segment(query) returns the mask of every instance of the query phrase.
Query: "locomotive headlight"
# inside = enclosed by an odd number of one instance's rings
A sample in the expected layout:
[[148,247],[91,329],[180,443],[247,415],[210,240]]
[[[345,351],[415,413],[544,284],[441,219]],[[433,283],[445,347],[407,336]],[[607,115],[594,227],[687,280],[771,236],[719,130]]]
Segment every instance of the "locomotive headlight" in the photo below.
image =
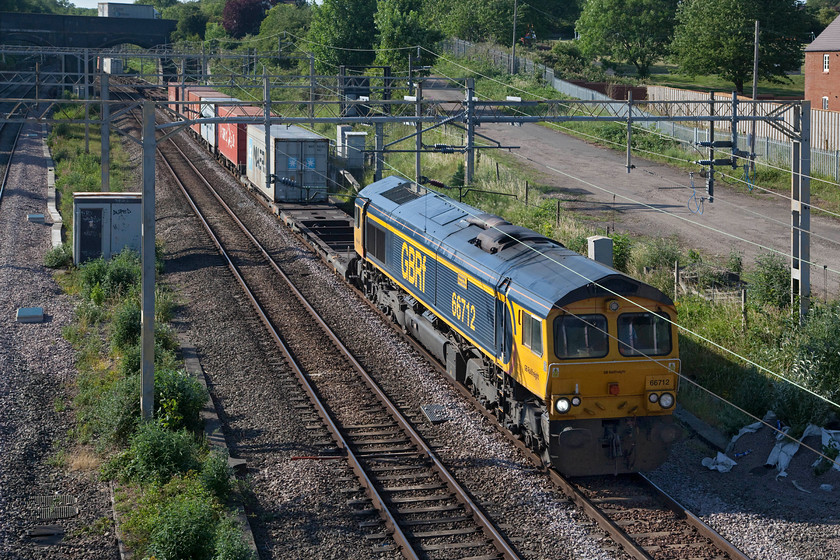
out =
[[659,399],[659,395],[656,393],[650,393],[648,397],[650,402],[652,403],[656,403]]
[[579,396],[573,396],[571,400],[571,404],[574,406],[578,406],[581,404],[581,400]]
[[568,398],[563,397],[559,399],[555,402],[555,409],[558,413],[563,414],[567,413],[570,409],[571,403]]
[[671,408],[674,404],[674,396],[670,393],[663,393],[659,399],[659,403],[661,407],[666,409]]

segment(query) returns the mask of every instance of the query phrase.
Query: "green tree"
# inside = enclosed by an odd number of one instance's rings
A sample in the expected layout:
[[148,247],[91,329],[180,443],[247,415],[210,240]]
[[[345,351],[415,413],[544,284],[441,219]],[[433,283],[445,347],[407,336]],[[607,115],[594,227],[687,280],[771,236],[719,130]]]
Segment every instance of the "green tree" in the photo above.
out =
[[[264,51],[272,51],[278,49],[278,39],[284,32],[297,36],[304,36],[308,31],[312,18],[312,11],[308,3],[301,6],[293,4],[278,4],[269,10],[261,24],[259,34],[260,40],[258,46]],[[289,40],[295,40],[290,35]]]
[[192,41],[199,40],[203,40],[208,20],[208,16],[202,12],[198,2],[190,2],[192,3],[177,4],[165,9],[161,16],[166,19],[173,19],[177,21],[176,29],[172,36],[173,41],[186,40]]
[[339,65],[356,66],[370,65],[373,61],[375,54],[373,50],[375,35],[374,14],[376,10],[376,0],[324,0],[320,6],[313,6],[313,19],[308,36],[311,42],[310,47],[316,59],[316,71],[321,74],[337,74]]
[[160,12],[163,13],[165,9],[170,8],[178,4],[178,0],[135,0],[134,4],[149,4],[151,5]]
[[836,0],[809,0],[805,6],[804,10],[807,21],[807,29],[808,33],[807,40],[809,42],[823,31],[837,16],[840,11],[840,3]]
[[672,39],[674,21],[678,0],[588,0],[585,4],[576,28],[581,37],[580,48],[583,55],[606,57],[616,62],[632,64],[641,78],[648,77],[651,64],[666,54],[669,45]]
[[431,30],[421,14],[422,6],[422,0],[380,0],[374,18],[379,40],[376,63],[382,65],[390,65],[396,69],[407,69],[409,54],[415,54],[408,47],[422,46],[430,48],[442,37],[438,31]]
[[781,83],[787,80],[784,73],[801,68],[803,56],[801,38],[804,30],[805,18],[797,0],[682,0],[677,11],[677,25],[672,46],[675,59],[683,73],[691,76],[715,74],[733,83],[739,93],[743,93],[744,83],[753,75],[754,20],[760,21],[759,62],[758,77],[775,83]]

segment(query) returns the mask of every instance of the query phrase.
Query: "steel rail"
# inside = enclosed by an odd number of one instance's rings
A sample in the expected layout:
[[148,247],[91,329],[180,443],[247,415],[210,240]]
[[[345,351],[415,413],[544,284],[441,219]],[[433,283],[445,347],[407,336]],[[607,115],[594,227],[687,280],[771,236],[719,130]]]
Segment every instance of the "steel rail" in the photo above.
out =
[[[411,440],[433,464],[435,470],[458,500],[464,505],[496,548],[506,559],[520,558],[494,525],[447,469],[433,451],[407,421],[398,409],[318,314],[294,284],[247,229],[185,154],[172,142],[175,147],[213,195],[274,270],[289,286],[296,297],[344,355]],[[264,324],[286,358],[338,445],[345,451],[353,469],[362,482],[386,525],[392,532],[393,537],[408,558],[419,558],[361,464],[329,415],[328,409],[320,400],[290,351],[268,318],[210,226],[200,213],[195,203],[163,154],[157,150],[190,205],[200,220]]]
[[[273,269],[289,286],[295,296],[317,322],[373,392],[413,442],[432,462],[436,471],[459,501],[463,503],[486,534],[505,558],[512,559],[519,557],[495,526],[443,464],[436,454],[410,424],[377,383],[356,359],[288,277],[237,217],[209,183],[203,177],[186,155],[181,152],[190,166],[197,172],[213,195],[225,209],[241,230],[261,253]],[[397,531],[405,538],[398,528],[398,524],[389,513],[389,521],[395,526],[391,529]],[[342,446],[351,455],[353,455],[342,437]],[[370,484],[366,474],[365,479]]]
[[251,304],[298,379],[338,446],[343,450],[354,472],[360,479],[374,505],[388,528],[392,531],[392,535],[406,557],[419,560],[419,557],[398,525],[391,512],[385,505],[384,500],[376,490],[373,483],[363,468],[360,461],[351,450],[325,405],[320,399],[309,381],[280,335],[274,327],[236,266],[232,261],[211,227],[198,208],[166,158],[158,151],[193,211],[202,224]]
[[683,506],[657,485],[641,473],[637,473],[637,476],[653,489],[664,504],[672,511],[697,530],[699,534],[711,540],[719,549],[727,554],[734,560],[750,560],[750,557],[746,555],[712,528]]
[[[2,203],[3,196],[12,165],[12,161],[23,129],[23,124],[19,125],[10,150],[8,153],[8,157],[2,179],[0,182],[0,206]],[[14,113],[22,104],[22,102],[16,104],[8,114]],[[0,122],[0,133],[5,127],[10,125],[10,123],[4,122]],[[32,90],[35,86],[30,86],[26,93]],[[25,112],[28,114],[29,110]]]

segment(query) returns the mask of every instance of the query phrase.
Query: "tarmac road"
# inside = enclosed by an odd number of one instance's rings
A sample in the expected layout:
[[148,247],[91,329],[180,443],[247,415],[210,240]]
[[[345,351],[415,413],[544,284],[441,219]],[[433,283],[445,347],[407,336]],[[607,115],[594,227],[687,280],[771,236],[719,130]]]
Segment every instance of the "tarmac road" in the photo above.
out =
[[[690,212],[688,205],[692,192],[687,172],[632,156],[635,169],[627,173],[624,153],[599,147],[541,125],[483,124],[475,130],[505,145],[521,146],[512,153],[539,174],[542,183],[557,189],[557,195],[563,199],[567,208],[593,216],[602,226],[609,226],[619,232],[658,237],[675,237],[682,246],[696,250],[702,254],[726,257],[733,251],[741,253],[746,267],[750,267],[759,253],[775,250],[789,258],[791,251],[791,214],[789,192],[784,197],[754,189],[751,193],[742,192],[716,181],[714,203],[705,202],[702,214]],[[811,278],[813,296],[822,298],[827,288],[829,294],[838,295],[840,291],[840,219],[820,214],[813,208],[811,219]],[[424,90],[424,97],[443,99],[463,99],[463,92],[457,89],[439,90],[429,88]],[[705,196],[705,179],[695,174],[696,197]],[[724,172],[737,176],[740,172],[725,168]]]

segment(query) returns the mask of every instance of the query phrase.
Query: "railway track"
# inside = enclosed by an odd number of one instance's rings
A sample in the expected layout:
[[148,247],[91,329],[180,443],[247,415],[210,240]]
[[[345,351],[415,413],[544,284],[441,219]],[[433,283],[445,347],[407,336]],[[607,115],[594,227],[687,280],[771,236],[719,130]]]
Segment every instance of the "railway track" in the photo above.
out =
[[[0,122],[0,175],[0,205],[2,200],[11,167],[11,162],[23,128],[22,124]],[[23,117],[28,112],[22,101],[12,102],[0,102],[0,112],[9,115],[19,114]],[[12,92],[19,90],[22,86],[10,85],[0,91],[0,99],[9,96]],[[18,92],[15,96],[26,97],[35,87],[30,85],[22,94]]]
[[308,459],[315,460],[339,456],[347,459],[357,477],[356,482],[341,491],[353,507],[373,549],[385,551],[397,547],[406,558],[519,558],[517,553],[450,473],[395,403],[391,402],[369,374],[344,346],[280,268],[270,254],[261,246],[174,143],[158,146],[166,164],[227,262],[259,316],[274,338],[322,421],[330,431],[335,445]]
[[[327,358],[322,351],[342,345],[334,335],[328,335],[326,325],[302,327],[296,319],[302,311],[290,312],[293,307],[306,304],[279,297],[278,289],[251,289],[247,286],[271,286],[272,280],[259,279],[268,261],[274,281],[282,272],[267,250],[255,250],[256,239],[236,240],[230,226],[220,226],[230,211],[219,209],[225,205],[218,194],[209,194],[207,181],[200,187],[181,187],[195,194],[195,210],[215,208],[204,223],[209,233],[219,232],[216,242],[255,307],[263,308],[260,301],[268,303],[260,314],[276,341],[285,346],[286,359],[307,391],[307,398],[294,398],[300,407],[309,407],[305,400],[317,403],[323,395],[331,402],[316,413],[331,430],[333,441],[322,445],[318,453],[298,459],[315,460],[347,457],[356,473],[356,480],[346,480],[341,492],[356,509],[360,527],[365,528],[374,550],[388,551],[398,546],[406,557],[451,558],[461,555],[480,558],[516,557],[516,552],[501,539],[495,543],[492,537],[494,531],[474,522],[481,509],[468,498],[458,497],[452,488],[458,483],[440,475],[441,464],[406,420],[393,419],[401,407],[381,397],[374,401],[356,392],[360,384],[348,373],[364,369],[351,357]],[[732,545],[641,477],[566,480],[550,471],[550,478],[633,558],[642,559],[701,558],[708,559],[747,558]],[[177,174],[188,175],[197,173],[184,156],[167,146]],[[538,467],[541,463],[512,434],[503,430]],[[338,386],[318,383],[325,379],[343,378]],[[321,350],[320,358],[312,361],[312,344]],[[472,399],[468,392],[456,384],[457,389]],[[491,413],[484,414],[500,428]],[[241,223],[235,227],[242,233],[246,229]],[[363,383],[376,386],[371,379]],[[311,308],[305,313],[315,315]]]

